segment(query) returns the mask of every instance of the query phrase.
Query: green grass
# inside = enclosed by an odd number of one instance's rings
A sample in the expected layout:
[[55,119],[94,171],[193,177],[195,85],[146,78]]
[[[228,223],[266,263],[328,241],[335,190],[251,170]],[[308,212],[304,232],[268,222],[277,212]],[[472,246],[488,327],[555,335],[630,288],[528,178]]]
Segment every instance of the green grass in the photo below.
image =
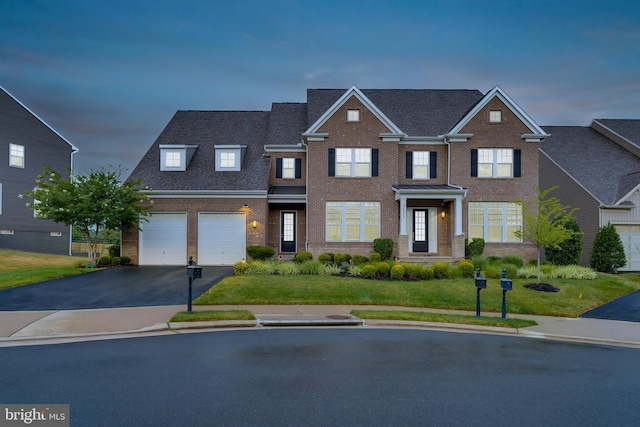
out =
[[479,317],[464,315],[447,314],[424,312],[405,311],[383,310],[352,310],[351,314],[360,318],[374,320],[401,320],[446,323],[452,323],[474,325],[513,328],[521,328],[538,325],[536,321],[521,319],[504,319],[492,317]]
[[88,259],[75,257],[14,251],[0,250],[0,290],[76,275],[93,271],[97,269],[85,269],[80,267],[88,262]]
[[[417,282],[368,280],[356,278],[329,276],[240,275],[227,277],[195,300],[193,304],[210,305],[269,304],[310,304],[379,305],[434,308],[475,311],[476,301],[476,290],[473,279],[457,279],[422,281]],[[532,282],[531,278],[513,280],[513,290],[507,292],[507,311],[511,314],[531,314],[566,317],[577,317],[582,313],[640,288],[640,274],[622,274],[618,275],[600,274],[597,280],[579,280],[557,279],[548,281],[561,292],[548,293],[529,290],[522,286]],[[501,312],[502,294],[498,279],[488,279],[487,288],[481,291],[481,311]]]
[[210,321],[237,320],[256,320],[255,316],[249,310],[204,310],[202,311],[192,311],[192,313],[184,312],[185,311],[177,313],[170,319],[170,322],[187,322]]

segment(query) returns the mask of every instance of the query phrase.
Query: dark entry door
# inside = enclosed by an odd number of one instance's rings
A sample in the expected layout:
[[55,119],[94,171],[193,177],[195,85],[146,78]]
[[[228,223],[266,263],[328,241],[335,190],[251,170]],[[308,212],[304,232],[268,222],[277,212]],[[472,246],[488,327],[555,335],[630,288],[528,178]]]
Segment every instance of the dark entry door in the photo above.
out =
[[281,234],[281,240],[280,244],[281,248],[281,252],[296,252],[297,248],[296,239],[296,212],[281,212],[281,222],[280,226]]
[[428,252],[427,225],[427,210],[423,209],[417,209],[413,211],[413,252]]

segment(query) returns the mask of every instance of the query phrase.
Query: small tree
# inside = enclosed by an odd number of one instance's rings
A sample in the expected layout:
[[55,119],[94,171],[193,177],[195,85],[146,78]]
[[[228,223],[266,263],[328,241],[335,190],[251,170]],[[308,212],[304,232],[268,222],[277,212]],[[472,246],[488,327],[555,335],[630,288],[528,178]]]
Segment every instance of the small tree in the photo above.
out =
[[556,190],[556,186],[543,191],[536,187],[537,197],[531,197],[524,201],[520,200],[516,202],[522,206],[522,214],[524,223],[522,229],[515,232],[516,237],[532,242],[536,245],[537,251],[537,263],[538,267],[537,282],[541,283],[541,269],[540,265],[542,248],[549,247],[557,248],[560,244],[573,236],[575,232],[566,227],[567,222],[572,218],[572,214],[578,209],[572,209],[567,206],[563,206],[556,197],[547,197],[551,191]]
[[380,253],[382,260],[390,259],[393,251],[394,244],[392,238],[375,238],[373,243],[374,252]]
[[618,233],[613,225],[609,223],[608,225],[599,228],[595,236],[592,249],[590,255],[590,267],[597,271],[608,273],[612,272],[626,265],[626,258],[624,248],[622,242]]
[[150,208],[148,196],[140,191],[141,180],[120,181],[121,169],[108,171],[103,168],[97,171],[93,171],[86,175],[70,176],[64,180],[61,174],[46,166],[36,180],[36,189],[25,191],[25,196],[33,199],[34,203],[26,203],[35,212],[37,217],[74,227],[85,235],[89,248],[89,259],[94,265],[98,236],[101,230],[121,230],[138,225],[139,221],[144,220]]
[[550,246],[545,247],[545,259],[555,265],[575,265],[579,264],[583,249],[583,234],[580,229],[578,222],[575,218],[570,218],[565,225],[566,228],[574,231],[574,234],[568,239],[563,242],[561,242],[557,248]]

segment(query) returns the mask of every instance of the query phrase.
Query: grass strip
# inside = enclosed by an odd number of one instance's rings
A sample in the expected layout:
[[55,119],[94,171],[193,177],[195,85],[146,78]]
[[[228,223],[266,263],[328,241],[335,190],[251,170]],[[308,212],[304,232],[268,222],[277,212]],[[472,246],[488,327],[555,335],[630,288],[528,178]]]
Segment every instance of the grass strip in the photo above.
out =
[[372,320],[399,320],[429,322],[450,323],[511,328],[521,328],[538,325],[538,323],[532,320],[518,319],[504,319],[492,317],[479,317],[463,315],[435,313],[427,312],[404,311],[386,310],[352,310],[351,314],[360,318]]
[[176,313],[170,320],[170,322],[189,322],[212,321],[237,320],[255,320],[253,313],[247,310],[204,310],[202,311],[193,311],[190,313],[184,311]]

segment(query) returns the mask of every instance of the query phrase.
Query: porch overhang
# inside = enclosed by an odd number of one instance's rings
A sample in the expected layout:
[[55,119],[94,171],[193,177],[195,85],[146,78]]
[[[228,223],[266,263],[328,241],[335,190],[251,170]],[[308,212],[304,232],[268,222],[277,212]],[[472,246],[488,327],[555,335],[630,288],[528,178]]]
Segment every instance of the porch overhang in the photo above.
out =
[[302,203],[306,204],[307,201],[306,196],[306,186],[273,185],[268,189],[267,199],[269,204],[280,203],[280,204],[289,203]]
[[450,185],[426,184],[396,184],[392,186],[395,196],[395,200],[400,201],[400,235],[407,235],[407,200],[411,199],[434,200],[453,201],[454,213],[454,236],[462,235],[462,201],[467,195],[468,189],[457,186]]

